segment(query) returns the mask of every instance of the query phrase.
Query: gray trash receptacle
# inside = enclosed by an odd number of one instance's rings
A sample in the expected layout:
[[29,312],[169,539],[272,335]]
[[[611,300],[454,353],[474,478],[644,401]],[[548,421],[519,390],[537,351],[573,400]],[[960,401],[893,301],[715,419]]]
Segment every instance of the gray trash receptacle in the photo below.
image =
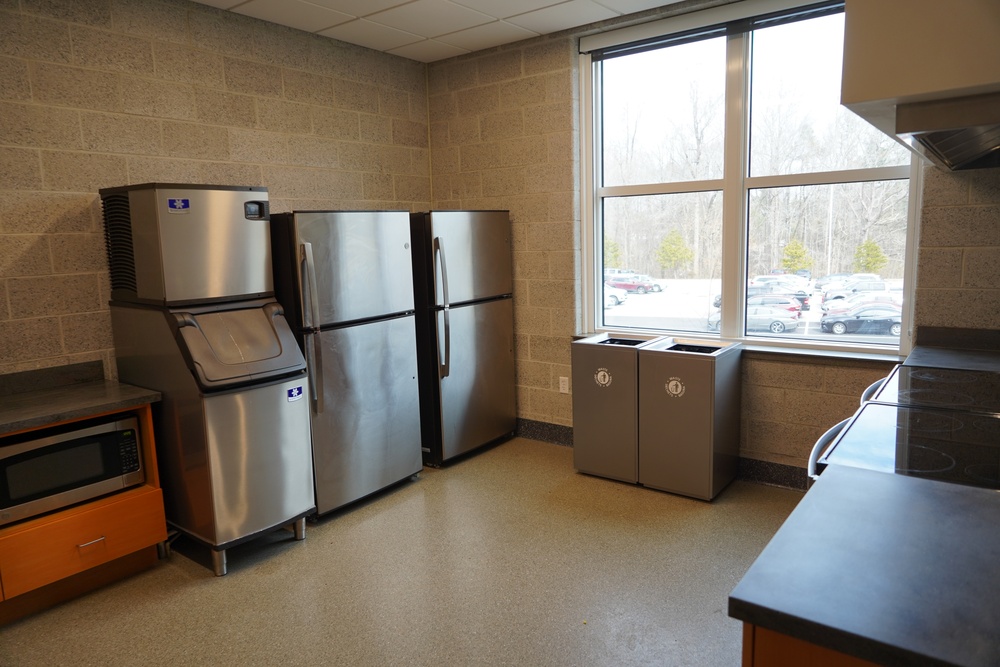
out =
[[639,365],[639,483],[645,486],[710,501],[735,477],[738,465],[741,411],[741,347],[739,343],[730,344],[663,340],[653,342],[637,350]]
[[604,333],[574,341],[571,345],[574,467],[576,471],[633,483],[638,482],[638,362],[637,351],[644,345],[664,337],[624,334],[610,334]]

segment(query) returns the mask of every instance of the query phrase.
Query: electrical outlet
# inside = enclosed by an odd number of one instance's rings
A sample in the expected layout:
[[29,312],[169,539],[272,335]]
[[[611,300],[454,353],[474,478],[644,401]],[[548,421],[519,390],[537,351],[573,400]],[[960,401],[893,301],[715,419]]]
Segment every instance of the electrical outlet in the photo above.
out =
[[569,381],[568,377],[559,377],[559,389],[560,393],[569,394]]

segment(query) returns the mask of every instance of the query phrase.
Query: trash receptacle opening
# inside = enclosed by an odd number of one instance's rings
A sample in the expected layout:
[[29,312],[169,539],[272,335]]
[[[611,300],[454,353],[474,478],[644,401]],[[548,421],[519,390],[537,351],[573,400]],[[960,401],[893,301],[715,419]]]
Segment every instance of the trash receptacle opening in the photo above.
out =
[[667,348],[668,350],[698,353],[707,354],[711,354],[716,352],[721,348],[717,347],[697,345],[679,343]]
[[609,338],[599,342],[596,344],[605,345],[636,346],[649,341],[643,340],[616,338]]

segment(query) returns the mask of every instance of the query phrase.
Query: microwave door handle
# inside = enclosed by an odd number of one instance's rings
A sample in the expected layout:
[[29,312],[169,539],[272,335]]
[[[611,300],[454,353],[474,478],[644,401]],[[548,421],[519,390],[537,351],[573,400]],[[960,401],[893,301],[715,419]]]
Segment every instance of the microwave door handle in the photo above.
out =
[[819,474],[816,469],[819,458],[838,436],[850,420],[850,418],[843,420],[827,430],[816,442],[809,456],[807,466],[807,475],[811,482],[815,482],[818,478]]

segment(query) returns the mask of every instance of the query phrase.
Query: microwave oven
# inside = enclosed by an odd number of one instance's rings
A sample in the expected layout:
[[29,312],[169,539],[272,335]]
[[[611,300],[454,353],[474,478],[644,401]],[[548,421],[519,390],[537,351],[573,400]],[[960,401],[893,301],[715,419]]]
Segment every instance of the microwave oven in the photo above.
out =
[[145,479],[137,417],[133,415],[121,415],[112,420],[96,419],[32,432],[0,440],[0,526],[37,516],[144,483]]

